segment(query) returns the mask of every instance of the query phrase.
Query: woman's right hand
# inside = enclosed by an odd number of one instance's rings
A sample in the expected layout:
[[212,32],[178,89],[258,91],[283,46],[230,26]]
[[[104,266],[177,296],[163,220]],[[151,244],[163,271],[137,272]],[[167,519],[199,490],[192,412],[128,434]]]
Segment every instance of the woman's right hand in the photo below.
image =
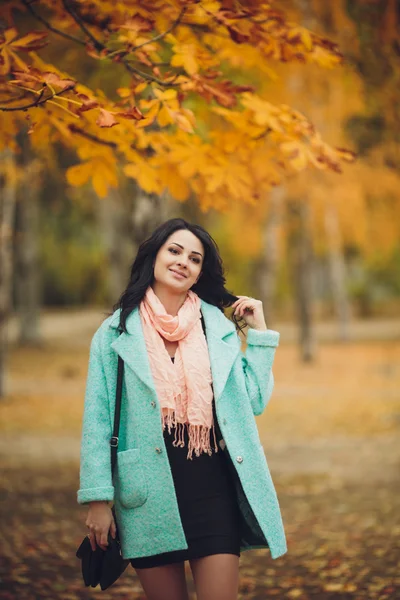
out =
[[104,550],[106,550],[108,545],[108,532],[110,531],[112,537],[115,538],[116,534],[116,526],[111,509],[107,501],[98,501],[94,502],[91,502],[86,521],[86,525],[90,531],[88,535],[92,550],[96,551],[96,544]]

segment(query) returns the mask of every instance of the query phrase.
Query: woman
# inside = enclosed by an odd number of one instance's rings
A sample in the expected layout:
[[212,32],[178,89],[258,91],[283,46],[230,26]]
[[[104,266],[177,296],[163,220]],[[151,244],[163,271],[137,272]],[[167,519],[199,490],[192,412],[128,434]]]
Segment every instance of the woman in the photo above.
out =
[[[149,600],[188,600],[183,561],[189,560],[199,600],[232,600],[237,598],[240,551],[254,548],[269,548],[273,559],[286,553],[286,541],[278,502],[253,415],[262,413],[272,393],[273,383],[272,365],[280,333],[267,329],[261,301],[245,296],[234,296],[225,289],[222,262],[215,242],[203,228],[180,219],[171,219],[160,226],[140,247],[132,267],[130,281],[113,314],[102,323],[92,339],[85,401],[78,503],[90,505],[86,522],[92,547],[106,548],[108,531],[114,537],[116,528],[109,503],[114,502],[123,556],[130,559]],[[125,366],[117,466],[113,481],[111,477],[109,442],[114,413],[118,355],[123,358]],[[240,318],[248,327],[246,355],[242,354],[237,329]],[[223,307],[232,306],[234,324],[223,314]]]

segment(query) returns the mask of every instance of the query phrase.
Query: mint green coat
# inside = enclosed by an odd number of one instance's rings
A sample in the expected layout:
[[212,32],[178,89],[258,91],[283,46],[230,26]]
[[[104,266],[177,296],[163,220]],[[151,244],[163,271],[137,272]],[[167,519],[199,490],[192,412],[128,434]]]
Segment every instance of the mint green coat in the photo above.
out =
[[[127,333],[118,334],[119,309],[101,324],[92,339],[85,397],[81,451],[80,486],[77,496],[80,504],[98,500],[114,501],[124,559],[186,549],[188,547],[181,521],[161,423],[161,415],[145,344],[138,307],[129,314],[126,324]],[[250,329],[247,335],[247,348],[244,355],[234,324],[216,307],[202,300],[201,309],[204,318],[212,375],[217,418],[230,461],[241,518],[241,551],[253,548],[269,548],[273,560],[288,551],[278,501],[254,417],[263,412],[270,398],[274,384],[272,366],[280,334],[273,330],[261,331]],[[111,476],[109,440],[111,436],[115,403],[118,354],[125,363],[117,468],[113,481]]]

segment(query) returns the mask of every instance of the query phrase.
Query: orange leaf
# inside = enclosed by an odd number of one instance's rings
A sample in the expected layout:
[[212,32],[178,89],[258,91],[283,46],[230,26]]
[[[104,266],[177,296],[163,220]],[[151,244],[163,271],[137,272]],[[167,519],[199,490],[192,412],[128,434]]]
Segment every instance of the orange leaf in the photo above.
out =
[[347,162],[354,162],[356,159],[356,154],[348,149],[336,147],[335,150],[339,157]]
[[119,26],[119,29],[125,29],[136,32],[142,31],[151,31],[153,28],[153,22],[149,20],[144,18],[137,13],[133,16],[126,20],[123,24]]
[[64,90],[68,88],[73,88],[76,86],[76,82],[71,79],[66,79],[62,78],[57,74],[53,72],[48,71],[43,73],[43,80],[53,86],[58,87]]
[[143,119],[145,118],[142,112],[135,106],[125,112],[120,112],[116,113],[117,115],[122,117],[124,118],[133,119],[138,121]]
[[100,108],[100,114],[97,120],[96,119],[96,124],[100,126],[101,127],[111,127],[119,123],[118,122],[115,118],[114,114],[109,111],[105,110],[107,109]]
[[231,38],[235,43],[239,44],[244,43],[249,41],[249,35],[241,32],[236,28],[234,27],[229,27],[227,28]]
[[78,112],[83,112],[98,107],[98,103],[96,100],[89,98],[87,95],[80,93],[78,95],[77,93],[77,98],[82,102],[82,106],[78,109],[80,111]]

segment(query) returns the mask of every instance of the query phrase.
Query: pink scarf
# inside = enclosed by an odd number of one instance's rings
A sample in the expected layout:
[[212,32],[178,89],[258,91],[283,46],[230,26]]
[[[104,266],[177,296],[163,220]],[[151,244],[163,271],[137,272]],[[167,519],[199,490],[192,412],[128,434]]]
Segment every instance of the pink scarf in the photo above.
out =
[[[139,308],[150,365],[162,414],[162,428],[168,427],[168,432],[171,433],[171,427],[175,427],[173,446],[185,446],[184,428],[187,427],[189,443],[187,458],[192,459],[193,450],[198,457],[202,451],[211,456],[210,433],[212,428],[214,437],[215,452],[218,451],[215,436],[215,430],[212,407],[213,395],[211,384],[212,380],[207,343],[203,331],[200,319],[201,300],[197,294],[189,290],[184,303],[175,317],[168,314],[150,285],[149,286]],[[175,357],[173,364],[162,338],[171,341],[178,341]]]

